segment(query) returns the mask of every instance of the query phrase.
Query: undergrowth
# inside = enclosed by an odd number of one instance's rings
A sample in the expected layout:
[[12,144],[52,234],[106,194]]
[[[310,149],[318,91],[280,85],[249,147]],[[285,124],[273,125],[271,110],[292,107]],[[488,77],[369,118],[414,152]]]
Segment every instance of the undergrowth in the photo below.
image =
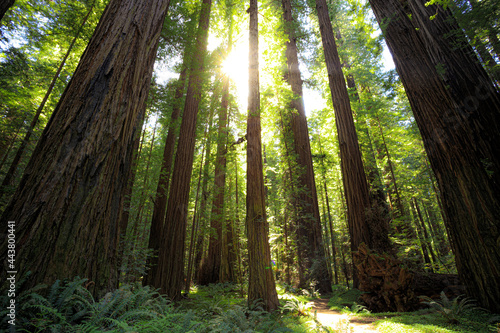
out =
[[[26,291],[17,296],[16,331],[33,333],[44,332],[81,333],[104,332],[167,332],[171,333],[204,332],[326,332],[305,309],[310,307],[302,296],[296,296],[282,293],[281,308],[273,313],[266,312],[258,301],[248,305],[241,293],[242,288],[234,284],[217,284],[204,287],[194,287],[188,298],[175,304],[151,288],[136,284],[125,285],[96,301],[86,288],[87,280],[77,277],[72,280],[58,281],[51,286],[41,285]],[[1,310],[0,332],[9,328],[6,310]],[[7,309],[9,298],[5,295],[0,298],[1,309]]]
[[500,321],[500,316],[495,316],[488,312],[473,305],[472,300],[462,297],[455,299],[448,299],[445,295],[441,295],[439,299],[434,300],[426,297],[422,297],[422,309],[413,312],[401,313],[388,312],[384,313],[371,313],[358,301],[363,292],[355,289],[348,290],[342,287],[337,287],[334,291],[328,304],[331,309],[355,316],[360,317],[374,317],[378,319],[374,324],[379,332],[384,333],[397,333],[401,332],[414,333],[449,333],[453,332],[474,333],[500,333],[500,326],[497,326]]

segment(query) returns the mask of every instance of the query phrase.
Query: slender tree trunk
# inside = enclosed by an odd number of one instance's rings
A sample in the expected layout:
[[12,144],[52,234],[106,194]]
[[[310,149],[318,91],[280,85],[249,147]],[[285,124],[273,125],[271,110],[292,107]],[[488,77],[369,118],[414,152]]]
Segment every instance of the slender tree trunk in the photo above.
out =
[[425,263],[432,271],[432,262],[431,262],[428,249],[427,244],[424,239],[424,237],[419,221],[419,216],[417,215],[417,211],[413,200],[410,202],[413,214],[413,219],[416,230],[416,233],[421,246],[421,253]]
[[[40,105],[37,109],[23,140],[16,153],[7,173],[0,186],[2,189],[0,192],[0,199],[5,192],[3,189],[11,185],[14,179],[15,174],[18,168],[21,158],[33,132],[40,116],[47,101],[65,64],[67,59],[71,53],[73,47],[77,40],[93,9],[95,4],[95,0],[81,23],[79,28],[59,66]],[[3,15],[1,11],[3,6],[0,6],[0,20]],[[11,5],[14,4],[12,0]]]
[[[331,282],[328,274],[327,263],[323,246],[319,208],[312,161],[307,122],[302,95],[302,81],[299,66],[295,33],[292,27],[294,23],[292,12],[291,0],[282,0],[285,21],[287,25],[285,29],[289,39],[286,43],[287,73],[286,77],[294,95],[290,103],[291,111],[288,117],[287,124],[293,134],[293,142],[294,156],[296,156],[297,168],[293,171],[298,180],[299,191],[296,193],[299,213],[298,218],[298,250],[302,253],[303,263],[308,274],[306,284],[311,280],[317,281],[317,288],[322,294],[331,292]],[[313,269],[313,262],[316,262]]]
[[[189,249],[187,270],[185,291],[187,295],[190,290],[191,279],[192,275],[192,266],[195,238],[199,231],[199,224],[198,203],[200,195],[201,184],[203,176],[203,163],[205,156],[207,146],[205,143],[202,153],[199,170],[198,177],[198,182],[196,192],[193,216]],[[207,139],[209,126],[207,126],[205,132],[205,142]]]
[[[133,143],[138,126],[137,119],[144,112],[160,33],[167,10],[169,1],[145,1],[111,0],[107,7],[73,76],[54,111],[33,153],[17,191],[2,217],[2,221],[16,221],[17,255],[16,268],[20,277],[28,270],[32,272],[26,287],[30,287],[38,283],[52,284],[55,280],[79,276],[88,278],[95,283],[91,288],[95,296],[118,287],[118,246],[120,231],[120,220],[123,209],[123,191],[126,186],[133,154]],[[7,255],[6,232],[5,228],[2,232],[1,262],[5,260]]]
[[[433,264],[437,264],[437,260],[432,248],[432,247],[429,241],[429,237],[425,224],[420,208],[420,207],[416,198],[413,198],[414,205],[416,210],[418,219],[415,221],[420,223],[420,229],[419,227],[421,234],[423,243],[424,243],[431,258]],[[431,265],[431,269],[432,271],[432,267]]]
[[[196,242],[194,265],[194,276],[198,283],[200,283],[200,270],[203,256],[206,227],[207,222],[208,224],[209,215],[207,206],[209,195],[208,182],[210,178],[209,174],[212,140],[210,136],[206,136],[206,156],[203,168],[203,174],[202,189],[201,191],[202,195],[199,212],[200,228]],[[213,104],[211,107],[211,111],[207,133],[211,133],[213,120],[213,112],[216,100],[218,100],[218,92],[213,98]]]
[[[131,200],[137,170],[136,166],[142,149],[141,133],[146,131],[136,131],[133,146],[134,153],[132,158],[132,162],[129,173],[128,181],[126,187],[123,192],[124,199],[122,215],[120,219],[120,228],[121,236],[120,234],[119,265],[121,271],[120,276],[120,281],[121,283],[123,278],[125,282],[128,277],[123,275],[123,269],[128,265],[129,259],[127,255],[133,246],[133,242],[127,243],[127,234],[128,224],[130,216]],[[143,124],[144,120],[142,114],[138,120],[138,128],[143,128]],[[142,140],[144,140],[144,135],[142,135]]]
[[[10,152],[14,146],[15,143],[20,133],[24,126],[21,125],[17,130],[14,136],[10,141],[10,142],[8,145],[7,149],[5,149],[3,153],[2,160],[0,163],[0,171],[1,171],[10,153]],[[24,124],[25,119],[26,121],[26,115],[21,123]],[[3,196],[3,193],[0,193],[0,196]]]
[[186,82],[187,72],[188,72],[186,55],[189,53],[186,46],[182,68],[177,84],[174,100],[174,104],[171,116],[171,121],[165,143],[162,162],[161,166],[160,175],[157,186],[153,210],[148,248],[153,250],[153,256],[148,259],[147,265],[150,269],[149,274],[144,277],[143,284],[147,285],[152,283],[152,277],[156,275],[157,265],[159,260],[158,256],[161,239],[163,232],[163,227],[168,196],[168,188],[170,180],[170,175],[172,167],[175,145],[178,135],[178,121],[181,111],[181,104]]
[[330,232],[331,239],[332,255],[332,260],[334,268],[334,279],[335,285],[338,285],[338,279],[339,275],[337,261],[336,238],[332,218],[329,200],[326,178],[326,168],[324,164],[324,155],[321,143],[321,139],[319,138],[320,153],[322,157],[321,160],[323,184],[324,188],[326,203],[328,217]]
[[266,216],[262,158],[261,139],[260,108],[259,75],[258,52],[258,15],[257,0],[250,0],[249,55],[249,85],[247,131],[247,188],[246,211],[246,222],[248,238],[249,270],[248,304],[251,305],[258,300],[262,301],[265,310],[270,311],[277,309],[279,305],[272,268],[268,235],[268,225]]
[[163,235],[160,245],[160,258],[157,273],[153,278],[153,285],[157,287],[171,299],[176,300],[180,299],[184,272],[185,239],[190,183],[193,163],[196,133],[196,126],[199,103],[201,99],[202,77],[204,69],[204,60],[206,52],[212,0],[203,0],[201,8],[195,51],[191,68],[185,106],[181,125],[178,145],[168,201],[165,221],[163,229]]
[[[227,246],[228,243],[223,241],[223,225],[226,220],[224,214],[225,184],[226,182],[226,160],[228,132],[227,125],[229,98],[229,77],[225,75],[223,81],[223,89],[221,102],[221,106],[219,110],[219,121],[216,158],[213,193],[213,199],[209,238],[208,256],[202,267],[199,283],[203,285],[219,282],[221,270],[223,246]],[[231,52],[232,43],[231,28],[229,31],[228,54]],[[228,267],[224,267],[223,272],[234,275],[233,269]],[[224,281],[232,280],[233,276],[224,275]],[[224,254],[229,255],[228,249],[225,249]],[[228,264],[230,262],[224,261]]]
[[0,3],[0,23],[8,9],[15,3],[15,0],[5,0],[1,2]]
[[[435,22],[424,21],[422,11],[413,11],[420,30],[416,30],[399,0],[369,0],[379,23],[383,22],[385,37],[413,110],[415,118],[423,139],[425,148],[438,182],[446,217],[446,221],[461,281],[466,284],[468,295],[477,299],[482,306],[494,312],[500,312],[500,253],[497,248],[500,237],[500,169],[499,157],[500,125],[497,93],[489,80],[473,65],[474,60],[465,55],[467,49],[452,50],[447,42],[440,43],[453,26],[446,24],[447,13],[439,12],[442,18]],[[437,72],[437,59],[446,67],[445,72]],[[421,8],[420,3],[409,3],[414,7]],[[436,11],[436,7],[431,6],[427,9]]]
[[155,140],[156,134],[157,122],[153,130],[152,136],[149,153],[147,156],[146,165],[142,187],[141,192],[139,196],[139,204],[134,222],[133,232],[132,233],[132,237],[135,237],[135,241],[133,244],[133,249],[135,250],[138,244],[139,236],[140,232],[139,231],[139,226],[143,220],[143,210],[145,205],[148,198],[149,176],[150,176],[149,171]]

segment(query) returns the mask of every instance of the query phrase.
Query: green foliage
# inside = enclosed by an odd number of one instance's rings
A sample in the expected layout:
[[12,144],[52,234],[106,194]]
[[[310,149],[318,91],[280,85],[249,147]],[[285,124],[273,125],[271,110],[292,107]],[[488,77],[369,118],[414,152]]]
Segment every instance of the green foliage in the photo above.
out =
[[298,316],[306,316],[310,315],[311,310],[312,306],[312,303],[308,302],[307,303],[299,300],[297,298],[293,297],[291,299],[287,299],[284,305],[282,306],[281,311],[284,312],[290,312],[295,314]]
[[352,308],[356,309],[356,305],[359,297],[364,293],[356,289],[346,289],[345,287],[337,286],[337,289],[333,291],[332,297],[330,299],[328,304],[331,309],[339,310],[352,309]]
[[450,323],[455,324],[459,322],[460,316],[473,310],[477,310],[478,308],[474,303],[476,302],[470,298],[458,296],[452,300],[449,299],[444,292],[441,292],[439,300],[434,300],[429,297],[425,296],[420,296],[421,299],[424,300],[424,304],[428,305],[442,315]]

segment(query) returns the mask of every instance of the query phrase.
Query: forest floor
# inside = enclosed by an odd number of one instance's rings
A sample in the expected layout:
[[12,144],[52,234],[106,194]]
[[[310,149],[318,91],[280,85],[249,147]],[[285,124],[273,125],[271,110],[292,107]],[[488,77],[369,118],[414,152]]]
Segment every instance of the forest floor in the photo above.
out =
[[372,313],[363,306],[357,303],[358,299],[362,292],[355,289],[336,288],[333,293],[326,298],[313,299],[317,319],[323,326],[333,328],[335,332],[349,332],[410,333],[453,333],[457,332],[466,333],[500,333],[500,327],[493,323],[500,321],[500,316],[489,313],[479,308],[472,308],[457,315],[457,322],[452,323],[442,314],[432,308],[424,308],[418,311],[403,313]]
[[344,327],[349,326],[351,332],[378,332],[378,331],[373,323],[378,320],[378,318],[353,316],[352,315],[335,310],[331,310],[329,304],[329,298],[319,298],[321,299],[316,299],[312,302],[316,318],[323,326],[330,327],[337,329],[341,329]]

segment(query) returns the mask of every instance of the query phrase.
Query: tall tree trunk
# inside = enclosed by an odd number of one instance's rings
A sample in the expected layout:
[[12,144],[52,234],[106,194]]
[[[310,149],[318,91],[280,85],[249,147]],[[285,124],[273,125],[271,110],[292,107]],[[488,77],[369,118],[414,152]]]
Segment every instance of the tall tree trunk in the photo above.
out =
[[8,9],[15,3],[15,0],[5,0],[0,3],[0,23]]
[[[224,211],[225,188],[226,182],[226,160],[228,132],[227,125],[229,98],[229,76],[225,75],[223,81],[223,89],[220,110],[219,108],[217,149],[215,167],[211,221],[210,225],[208,255],[201,269],[199,283],[203,285],[219,282],[221,270],[221,266],[222,246],[229,244],[223,241],[223,225],[226,221]],[[232,30],[230,27],[229,34],[227,53],[231,53],[232,41]],[[225,266],[224,271],[232,274],[233,270]],[[233,278],[232,276],[224,276],[226,281]],[[225,254],[229,254],[226,249]]]
[[[195,247],[195,238],[199,231],[200,220],[198,212],[198,203],[200,195],[201,186],[203,175],[203,163],[204,159],[208,159],[208,156],[204,157],[207,149],[207,144],[205,144],[202,152],[199,170],[198,177],[198,182],[196,192],[194,207],[193,217],[189,247],[188,258],[185,292],[188,294],[190,290],[191,279],[192,275],[192,268],[193,254]],[[210,122],[210,126],[207,124],[205,131],[205,141],[207,141],[208,131],[209,127],[211,127],[211,120]]]
[[177,84],[174,100],[174,104],[171,116],[171,122],[169,126],[168,133],[166,138],[159,178],[153,208],[153,213],[151,223],[151,227],[148,248],[153,250],[153,256],[148,259],[147,265],[150,269],[149,273],[145,277],[143,281],[144,285],[152,284],[152,277],[156,275],[156,271],[159,259],[158,254],[162,235],[168,196],[168,187],[169,185],[176,140],[178,136],[178,121],[181,111],[181,104],[184,93],[188,68],[187,67],[187,61],[188,47],[186,46],[182,68]]
[[[316,7],[318,16],[331,92],[335,115],[340,148],[341,162],[341,167],[348,211],[349,231],[351,238],[351,251],[357,251],[359,244],[364,242],[371,249],[377,252],[382,252],[388,250],[385,248],[378,248],[378,244],[391,244],[387,242],[374,244],[374,236],[380,237],[380,226],[369,220],[365,213],[370,207],[369,191],[360,151],[344,76],[341,67],[331,23],[329,17],[328,8],[325,0],[316,0]],[[353,286],[358,287],[358,281],[355,273]]]
[[[41,283],[51,284],[57,279],[72,278],[77,275],[95,282],[92,287],[93,294],[98,295],[117,287],[118,279],[117,253],[120,231],[119,223],[123,209],[123,191],[126,186],[133,154],[133,143],[139,115],[144,112],[160,33],[167,10],[169,1],[145,1],[111,0],[107,7],[81,60],[71,80],[54,111],[33,153],[17,191],[2,217],[2,221],[16,221],[17,255],[16,268],[20,277],[29,269],[32,273],[26,287]],[[2,243],[0,259],[3,263],[7,255],[6,240]],[[0,239],[7,240],[5,228]]]
[[307,122],[302,95],[302,81],[299,66],[295,32],[293,28],[294,20],[292,14],[291,0],[282,0],[285,24],[285,30],[289,38],[286,44],[287,72],[286,77],[294,95],[290,103],[291,111],[288,116],[287,124],[293,135],[293,147],[297,165],[293,173],[298,179],[297,203],[299,212],[298,219],[298,249],[302,254],[302,263],[308,273],[306,284],[312,280],[317,281],[317,288],[322,293],[328,293],[332,291],[324,252],[320,217],[309,138]]
[[[46,103],[67,60],[82,30],[94,8],[95,0],[94,1],[83,20],[77,32],[65,54],[57,70],[41,103],[36,111],[23,140],[16,153],[7,173],[0,186],[0,200],[5,192],[3,189],[11,185],[14,179],[15,174],[18,168],[21,158],[33,132],[40,116]],[[0,10],[0,16],[3,14]]]
[[157,273],[153,278],[153,285],[159,289],[173,300],[177,300],[181,297],[182,282],[184,278],[184,249],[191,176],[192,172],[196,134],[196,126],[199,103],[201,99],[202,77],[204,69],[204,60],[206,52],[212,0],[203,0],[200,13],[200,18],[197,35],[195,53],[192,61],[191,70],[179,138],[167,207],[162,239],[160,245],[160,258]]
[[[136,167],[140,154],[140,150],[138,153],[139,146],[142,145],[141,136],[141,131],[136,131],[133,146],[134,153],[132,159],[132,164],[130,168],[129,175],[126,187],[123,192],[124,201],[123,206],[123,212],[120,221],[120,243],[121,247],[119,250],[119,266],[122,273],[120,275],[120,282],[124,278],[126,282],[127,276],[123,276],[123,270],[128,264],[127,251],[131,248],[126,241],[129,218],[130,218],[131,198],[136,175],[137,172]],[[142,115],[138,121],[138,128],[143,128],[143,120]],[[144,139],[143,135],[142,139]]]
[[258,53],[258,15],[257,0],[250,0],[250,7],[248,11],[250,15],[249,40],[249,85],[247,131],[247,188],[246,211],[246,222],[248,238],[249,270],[248,303],[250,305],[259,300],[263,302],[265,311],[274,311],[279,305],[272,268],[268,235],[268,225],[266,216],[262,158],[260,112],[259,74]]
[[[194,262],[194,276],[197,282],[200,283],[201,264],[203,256],[206,227],[210,215],[208,211],[207,205],[209,198],[208,182],[210,178],[209,174],[212,140],[210,136],[206,136],[206,156],[203,168],[202,181],[201,199],[199,213],[200,227],[200,231],[198,234],[196,242]],[[212,129],[214,106],[211,106],[211,113],[209,121],[208,132],[206,133],[211,133]],[[213,100],[214,105],[218,97],[214,95]]]
[[410,203],[413,215],[413,220],[415,227],[419,243],[420,242],[422,258],[423,258],[425,263],[428,267],[432,267],[432,265],[429,254],[427,246],[427,244],[424,240],[424,235],[423,235],[419,221],[419,217],[418,217],[416,208],[413,199]]
[[[452,50],[448,43],[454,40],[440,43],[453,26],[446,23],[447,14],[439,9],[440,20],[434,22],[424,21],[421,11],[412,12],[420,30],[416,30],[399,0],[370,0],[379,24],[383,23],[385,37],[413,110],[415,118],[423,139],[425,148],[438,182],[446,217],[446,221],[461,281],[466,284],[468,295],[477,299],[482,306],[494,312],[500,312],[500,253],[497,248],[500,237],[500,171],[499,154],[500,116],[497,94],[492,85],[476,67],[473,60],[465,54],[467,49]],[[436,59],[445,66],[445,72],[436,70]],[[420,4],[410,2],[413,8],[421,8]],[[427,9],[436,11],[436,7],[431,6]]]

